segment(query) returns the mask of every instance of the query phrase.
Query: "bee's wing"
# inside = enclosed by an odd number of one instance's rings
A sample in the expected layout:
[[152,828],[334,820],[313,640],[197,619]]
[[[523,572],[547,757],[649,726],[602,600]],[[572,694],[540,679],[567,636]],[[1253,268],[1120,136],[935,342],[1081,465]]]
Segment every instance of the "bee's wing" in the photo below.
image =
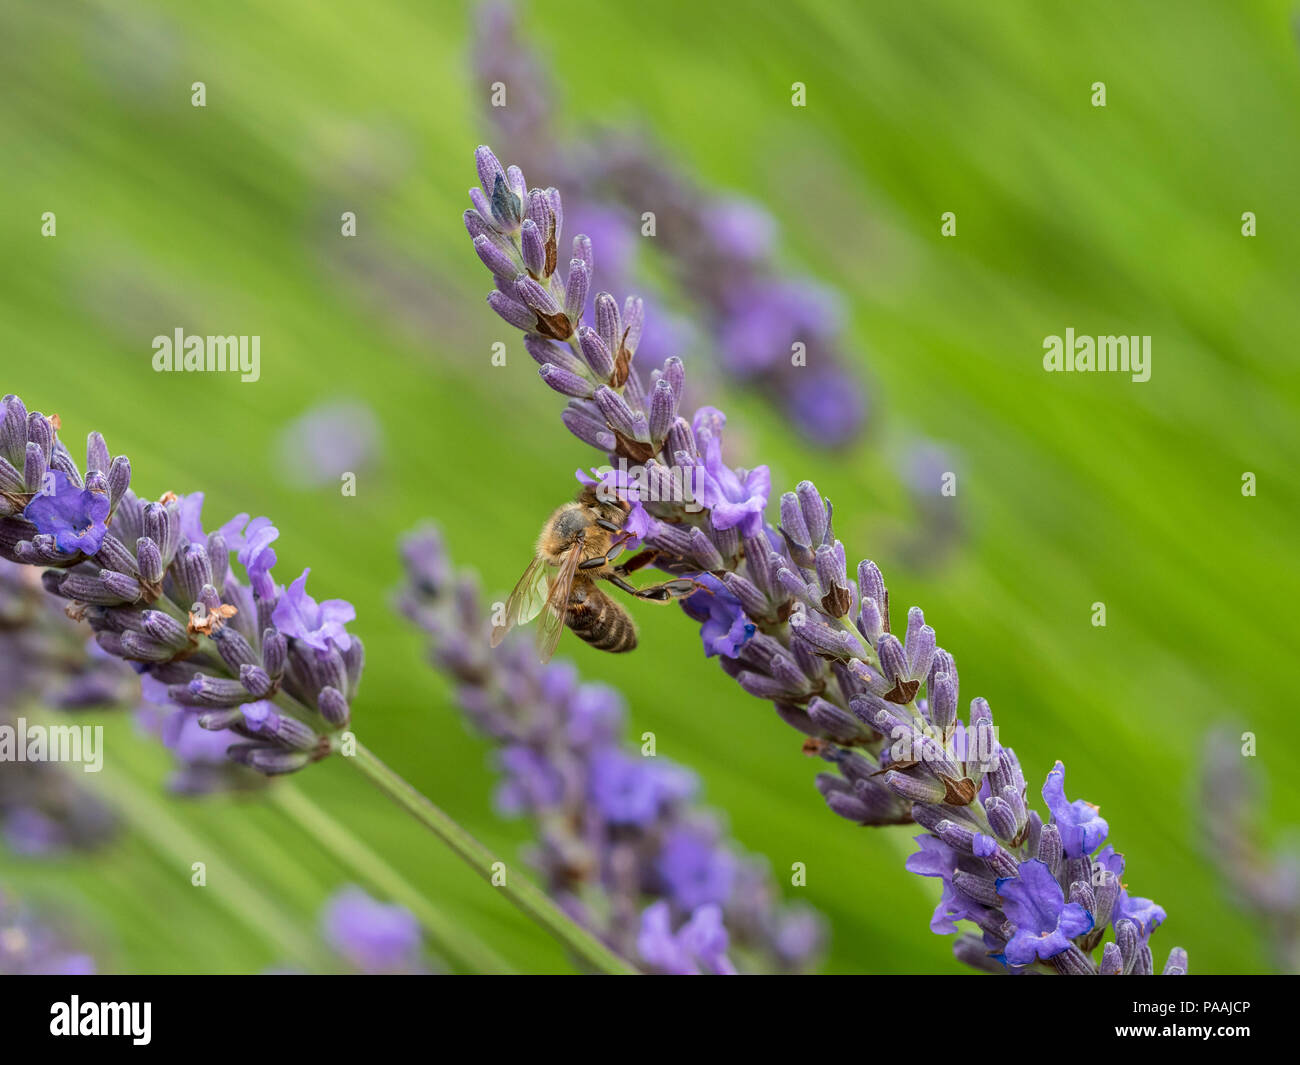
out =
[[512,591],[506,602],[504,619],[501,625],[494,626],[491,636],[491,646],[496,647],[511,629],[519,624],[524,624],[531,620],[544,608],[549,590],[546,579],[547,563],[541,556],[535,556]]
[[537,638],[539,655],[542,662],[548,662],[556,650],[563,629],[568,607],[568,601],[583,553],[579,546],[574,546],[567,552],[557,575],[553,578],[539,625]]

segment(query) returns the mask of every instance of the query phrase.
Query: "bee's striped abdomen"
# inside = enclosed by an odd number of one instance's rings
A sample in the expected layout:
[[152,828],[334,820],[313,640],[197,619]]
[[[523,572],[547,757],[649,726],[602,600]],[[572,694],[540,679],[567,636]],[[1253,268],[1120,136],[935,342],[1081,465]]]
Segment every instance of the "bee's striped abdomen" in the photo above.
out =
[[597,649],[614,653],[629,652],[637,646],[637,632],[632,619],[622,607],[594,585],[574,586],[569,599],[566,623],[577,636]]

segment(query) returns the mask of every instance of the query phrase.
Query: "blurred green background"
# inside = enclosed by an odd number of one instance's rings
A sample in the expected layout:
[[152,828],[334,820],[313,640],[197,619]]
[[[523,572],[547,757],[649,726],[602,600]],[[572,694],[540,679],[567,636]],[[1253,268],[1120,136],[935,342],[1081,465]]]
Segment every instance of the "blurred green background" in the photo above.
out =
[[[1203,852],[1195,773],[1204,730],[1231,716],[1260,737],[1249,772],[1267,786],[1266,836],[1300,820],[1291,662],[1297,638],[1297,280],[1300,85],[1290,3],[998,3],[599,4],[554,0],[523,9],[523,25],[555,71],[563,127],[642,120],[697,181],[756,199],[777,215],[789,264],[838,288],[848,300],[850,344],[872,382],[875,430],[848,454],[807,449],[759,399],[725,393],[738,464],[770,463],[777,491],[811,476],[831,499],[850,557],[875,557],[889,578],[895,611],[919,603],[960,666],[964,699],[984,694],[1036,789],[1055,758],[1067,761],[1069,794],[1099,803],[1128,862],[1127,885],[1167,908],[1154,953],[1185,945],[1195,973],[1264,971],[1268,953],[1256,926],[1232,908]],[[425,516],[442,523],[455,557],[504,592],[525,564],[536,529],[590,453],[558,427],[558,406],[513,335],[506,368],[491,368],[489,344],[507,334],[482,301],[487,284],[461,225],[488,89],[471,75],[471,8],[425,0],[55,4],[16,0],[0,14],[0,272],[0,388],[61,417],[71,447],[94,427],[131,458],[140,495],[205,490],[212,520],[243,510],[275,518],[282,579],[310,564],[314,594],[352,599],[370,656],[354,725],[365,742],[495,849],[516,856],[528,829],[493,815],[486,745],[467,734],[411,630],[391,612],[398,535]],[[28,862],[0,853],[0,879],[34,900],[60,904],[95,930],[103,970],[249,972],[288,962],[325,896],[350,876],[260,800],[166,798],[167,755],[121,716],[108,730],[115,787],[146,823],[96,856]],[[587,675],[617,684],[631,701],[630,734],[655,731],[661,753],[695,768],[746,848],[767,856],[783,883],[794,860],[808,865],[808,887],[788,890],[822,909],[834,928],[828,971],[957,972],[948,940],[927,932],[938,885],[903,872],[910,832],[857,829],[825,810],[797,736],[702,657],[693,627],[675,612],[644,610],[642,651],[617,659],[565,641]],[[294,782],[522,970],[569,971],[561,950],[344,765],[326,761]],[[387,446],[382,467],[360,479],[356,498],[287,487],[274,470],[276,433],[314,403],[352,397],[377,411]],[[922,433],[951,447],[967,541],[938,567],[910,568],[890,553],[913,514],[896,472],[909,440]],[[260,383],[151,372],[151,337],[175,329],[262,336]],[[1152,334],[1153,377],[1044,374],[1041,340],[1070,326],[1080,334]],[[175,820],[209,867],[209,888],[194,889],[157,818]],[[225,869],[248,880],[249,898],[220,898]],[[358,237],[339,237],[344,210],[358,213]],[[790,107],[791,82],[807,83],[808,107]],[[957,213],[957,237],[939,236],[943,211]],[[1242,471],[1258,475],[1258,497],[1241,496]],[[207,83],[207,108],[190,106],[194,80]],[[1258,237],[1241,236],[1241,212],[1257,214]],[[1090,106],[1093,81],[1107,83],[1107,107]],[[57,213],[58,237],[40,236],[44,211]],[[1106,602],[1108,626],[1092,627],[1093,602]],[[263,934],[268,913],[288,941]]]

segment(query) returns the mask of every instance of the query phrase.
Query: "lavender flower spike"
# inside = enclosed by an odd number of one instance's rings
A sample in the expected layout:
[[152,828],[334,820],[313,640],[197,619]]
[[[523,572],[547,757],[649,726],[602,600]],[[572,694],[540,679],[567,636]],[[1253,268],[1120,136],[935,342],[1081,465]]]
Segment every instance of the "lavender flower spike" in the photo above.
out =
[[[7,396],[0,413],[0,560],[47,567],[41,579],[46,590],[72,602],[69,611],[87,622],[102,652],[130,663],[147,687],[146,697],[185,711],[156,723],[174,749],[197,726],[220,735],[228,757],[267,776],[291,772],[326,757],[338,747],[365,660],[361,642],[345,628],[356,616],[351,605],[341,600],[316,601],[306,590],[307,570],[285,590],[272,576],[279,533],[268,518],[242,515],[207,533],[202,527],[202,494],[180,497],[167,492],[156,502],[139,499],[130,489],[130,465],[123,455],[112,459],[100,433],[89,435],[85,477],[58,436],[59,419],[28,411],[18,396]],[[186,764],[204,764],[213,753],[200,743],[188,742]],[[242,580],[233,572],[232,555],[243,571]]]
[[[1111,928],[1124,973],[1155,972],[1149,940],[1165,913],[1148,900],[1128,898],[1113,868],[1121,858],[1109,850],[1093,856],[1110,829],[1093,805],[1065,798],[1063,766],[1057,763],[1042,791],[1052,819],[1048,824],[1026,801],[1027,784],[1015,753],[1000,742],[987,701],[975,699],[965,722],[956,715],[958,668],[918,609],[909,613],[904,641],[893,635],[888,588],[874,563],[862,562],[856,583],[849,581],[845,546],[835,537],[831,506],[808,480],[780,498],[778,527],[767,519],[767,485],[722,463],[722,414],[706,406],[689,422],[679,417],[663,441],[626,431],[629,424],[651,423],[651,394],[624,339],[616,353],[614,372],[598,393],[601,404],[573,399],[562,421],[583,440],[605,450],[609,464],[656,462],[684,479],[703,474],[718,488],[691,510],[676,501],[644,500],[645,544],[658,552],[654,564],[666,573],[693,578],[706,586],[682,605],[700,623],[705,647],[745,691],[775,705],[779,716],[805,736],[804,749],[838,771],[819,775],[817,785],[834,814],[861,824],[918,823],[924,858],[910,867],[944,884],[934,930],[948,934],[962,921],[974,924],[981,938],[959,938],[957,956],[979,968],[1069,974],[1112,972],[1116,955],[1101,942]],[[684,373],[674,359],[653,380],[668,380],[677,393]],[[1186,957],[1177,947],[1165,971],[1186,972]]]
[[774,906],[774,888],[764,868],[724,839],[714,818],[693,801],[698,785],[693,774],[658,757],[646,757],[620,740],[626,713],[614,690],[580,682],[572,665],[559,660],[540,666],[528,642],[509,641],[494,651],[487,646],[487,621],[473,576],[453,571],[436,530],[424,529],[408,537],[402,546],[408,581],[400,597],[400,609],[430,635],[432,663],[455,682],[459,701],[474,729],[494,741],[504,777],[496,798],[503,813],[532,817],[539,829],[536,857],[548,889],[563,910],[644,971],[674,973],[801,970],[813,963],[823,940],[822,922],[810,909]]

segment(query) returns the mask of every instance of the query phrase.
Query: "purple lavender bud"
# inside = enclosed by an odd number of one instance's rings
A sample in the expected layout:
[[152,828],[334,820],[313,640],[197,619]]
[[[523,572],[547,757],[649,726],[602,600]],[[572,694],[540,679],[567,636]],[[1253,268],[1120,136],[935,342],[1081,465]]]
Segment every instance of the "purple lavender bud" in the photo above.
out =
[[666,379],[660,378],[655,384],[651,398],[649,423],[651,442],[662,442],[667,436],[675,420],[677,402],[672,388]]
[[1099,968],[1099,975],[1123,975],[1123,961],[1120,949],[1114,942],[1107,942],[1103,948],[1102,956]]
[[[50,469],[62,472],[75,487],[85,487],[80,471],[75,461],[60,441],[55,448],[49,463]],[[106,495],[106,480],[103,474],[93,472],[87,476],[96,477],[96,490]]]
[[988,721],[979,721],[971,728],[967,728],[967,773],[977,785],[981,784],[985,775],[997,759],[996,748],[997,739],[995,727]]
[[36,442],[27,442],[25,449],[25,459],[23,476],[25,491],[29,493],[37,493],[42,491],[43,483],[47,467],[47,460],[41,447]]
[[563,226],[563,206],[560,191],[554,187],[547,187],[544,191],[549,209],[554,221],[554,235],[557,240],[561,234]]
[[1086,911],[1095,918],[1096,908],[1096,900],[1092,888],[1088,882],[1079,880],[1071,884],[1068,898],[1069,902],[1078,904]]
[[765,597],[772,598],[779,586],[776,582],[776,575],[770,563],[771,551],[765,535],[761,533],[757,536],[743,538],[746,572],[749,578]]
[[1153,957],[1149,944],[1142,942],[1139,946],[1132,970],[1130,975],[1141,976],[1154,975]]
[[607,386],[602,386],[595,391],[594,400],[609,425],[626,438],[637,439],[638,425],[636,416],[622,396]]
[[1119,949],[1123,964],[1123,973],[1127,975],[1131,974],[1137,961],[1140,945],[1140,937],[1138,929],[1134,922],[1125,918],[1116,922],[1114,927],[1115,941]]
[[1063,857],[1063,851],[1060,833],[1054,824],[1043,825],[1040,837],[1037,852],[1038,859],[1046,864],[1049,870],[1054,877],[1059,875]]
[[602,417],[588,406],[571,403],[561,414],[561,419],[566,428],[576,437],[586,443],[603,451],[613,451],[617,444],[615,437],[609,430]]
[[845,571],[843,561],[834,549],[828,546],[821,546],[816,549],[815,558],[816,569],[822,592],[820,603],[823,610],[831,617],[842,618],[849,613],[852,603],[852,598]]
[[[0,455],[0,491],[12,494],[26,493],[26,485],[23,477],[6,458]],[[13,504],[4,500],[0,500],[0,513],[6,514],[13,513],[15,509]]]
[[808,536],[806,544],[815,547],[827,542],[829,527],[829,516],[824,499],[811,481],[805,480],[797,484],[795,492]]
[[16,459],[23,455],[27,439],[27,411],[21,399],[11,394],[4,397],[3,409],[0,413],[0,449],[11,459]]
[[694,436],[689,423],[679,416],[675,421],[668,435],[664,450],[673,456],[675,461],[682,466],[689,467],[697,465],[699,461],[699,455]]
[[991,827],[998,837],[1005,842],[1012,842],[1018,834],[1020,826],[1017,821],[1014,811],[1010,805],[1002,799],[997,797],[991,797],[984,802],[985,811]]
[[273,627],[264,631],[262,639],[262,664],[269,677],[278,681],[284,672],[287,660],[287,641],[284,635]]
[[553,364],[579,377],[586,377],[589,372],[587,365],[566,346],[554,342],[537,334],[529,334],[524,337],[524,347],[539,366]]
[[874,562],[865,560],[859,563],[858,578],[860,601],[865,605],[870,599],[875,602],[881,614],[883,631],[889,631],[888,610],[888,594],[881,572]]
[[244,723],[244,713],[240,707],[223,710],[206,711],[199,714],[196,719],[201,728],[211,731],[224,731]]
[[804,641],[819,655],[837,657],[849,657],[856,643],[848,633],[827,625],[812,613],[796,610],[789,618],[791,630],[797,640]]
[[955,662],[951,656],[941,648],[936,648],[929,674],[926,680],[927,695],[931,694],[934,688],[935,680],[940,673],[947,674],[953,690],[954,701],[959,691],[958,677]]
[[590,382],[574,373],[559,366],[547,363],[539,368],[539,374],[548,386],[563,395],[583,399],[591,398],[593,394],[593,387]]
[[595,378],[600,381],[608,381],[613,373],[614,363],[610,350],[596,332],[589,327],[583,326],[578,329],[579,344],[582,353]]
[[1110,923],[1122,886],[1119,877],[1110,870],[1100,870],[1093,886],[1095,906],[1092,910],[1097,927],[1102,930]]
[[119,455],[114,458],[107,475],[107,485],[111,511],[116,511],[120,500],[129,487],[131,474],[130,462],[125,455]]
[[266,699],[273,693],[275,686],[268,674],[261,666],[250,664],[245,664],[239,667],[240,682],[255,699]]
[[186,685],[170,685],[167,692],[173,700],[183,705],[217,709],[237,706],[248,701],[248,692],[239,681],[197,673]]
[[1002,901],[997,893],[995,880],[959,869],[953,873],[952,882],[954,887],[967,897],[980,904],[992,908],[1000,908]]
[[891,685],[891,690],[884,696],[887,700],[905,705],[911,701],[919,687],[919,683],[909,678],[906,656],[902,644],[890,633],[886,633],[877,642],[877,653],[886,682]]
[[647,545],[676,558],[687,560],[692,559],[694,548],[691,538],[684,526],[670,523],[661,523],[650,531],[645,538]]
[[572,254],[573,258],[582,260],[587,269],[589,276],[594,276],[594,258],[592,241],[585,235],[579,235],[574,237]]
[[908,666],[908,676],[917,681],[923,680],[928,675],[937,645],[933,628],[925,624],[922,610],[916,606],[909,610],[907,631],[904,645]]
[[777,587],[787,596],[797,600],[812,609],[817,609],[817,604],[809,593],[809,589],[805,581],[797,574],[789,568],[782,567],[777,570],[775,576]]
[[746,614],[755,618],[760,618],[767,613],[769,606],[767,599],[755,585],[745,578],[736,573],[728,572],[723,575],[722,579],[727,588],[739,601]]
[[1075,944],[1070,943],[1065,950],[1051,957],[1050,962],[1061,975],[1094,975],[1097,971],[1089,958]]
[[204,587],[211,584],[212,576],[210,560],[204,545],[188,544],[174,562],[170,571],[177,588],[177,592],[181,600],[190,604],[199,602]]
[[526,267],[534,275],[538,277],[546,276],[546,251],[543,237],[537,225],[531,217],[523,222],[520,235],[520,244],[522,256]]
[[300,770],[311,762],[312,754],[305,751],[291,751],[272,746],[252,745],[237,745],[229,750],[230,756],[236,760],[253,768],[266,775],[282,775]]
[[316,748],[320,741],[320,737],[315,731],[305,724],[291,717],[280,715],[274,729],[274,735],[280,742],[295,750],[302,751],[310,751]]
[[946,790],[942,783],[932,777],[907,774],[897,771],[891,771],[884,774],[884,783],[901,797],[911,802],[933,804],[942,803],[945,798]]
[[935,829],[935,834],[946,844],[954,849],[966,854],[975,854],[976,833],[969,829],[959,825],[951,820],[946,819],[939,822]]
[[536,314],[523,304],[499,291],[493,291],[487,295],[487,302],[498,315],[509,324],[525,331],[534,330],[537,326]]
[[176,656],[176,649],[169,644],[161,642],[143,633],[130,631],[122,633],[117,640],[116,653],[130,660],[145,662],[167,662]]
[[191,638],[183,626],[169,615],[157,610],[147,610],[142,612],[141,617],[145,634],[160,643],[168,646],[175,651],[181,651],[191,647]]
[[1164,975],[1186,975],[1188,971],[1188,954],[1182,947],[1173,947],[1170,952],[1162,973]]
[[815,697],[808,703],[807,712],[809,718],[831,738],[841,743],[849,743],[861,738],[863,733],[860,725],[856,718],[848,712],[820,697]]
[[258,665],[259,659],[245,637],[237,630],[230,626],[224,626],[215,630],[211,636],[223,661],[234,671],[238,671],[245,665]]
[[954,944],[953,953],[957,960],[976,969],[992,974],[1005,974],[1005,967],[990,956],[991,952],[980,937],[969,935],[961,935]]
[[497,184],[498,179],[505,180],[506,176],[505,170],[498,159],[489,147],[481,144],[475,151],[475,160],[481,188],[487,197],[491,197]]
[[348,702],[337,689],[327,686],[321,690],[317,698],[317,705],[324,719],[334,728],[342,728],[348,725],[350,712]]
[[518,301],[526,305],[538,314],[547,317],[559,314],[561,309],[555,299],[547,289],[535,279],[526,275],[521,275],[515,279],[515,295]]
[[171,555],[169,540],[169,526],[166,509],[161,503],[149,502],[144,505],[142,512],[143,534],[157,544],[165,559]]
[[365,646],[360,637],[352,636],[349,647],[341,653],[342,660],[347,679],[347,687],[345,691],[347,698],[354,700],[358,692],[365,663]]
[[479,236],[474,239],[473,244],[476,252],[483,263],[495,275],[506,278],[514,278],[518,272],[518,265],[497,242],[486,236]]
[[780,503],[781,531],[798,547],[802,549],[801,554],[807,557],[807,564],[799,557],[794,557],[792,561],[804,568],[812,568],[813,564],[811,554],[811,538],[796,493],[788,492],[782,495]]
[[[508,242],[496,228],[485,219],[490,212],[490,207],[482,196],[481,190],[471,190],[471,197],[483,202],[476,204],[477,209],[467,209],[463,215],[464,224],[472,240],[476,241],[480,238],[487,239],[504,252],[509,248]],[[510,277],[516,271],[511,270]]]
[[95,562],[104,568],[134,577],[138,574],[138,567],[135,559],[119,539],[111,534],[106,534],[97,553],[93,557]]
[[205,546],[209,559],[209,564],[213,574],[213,585],[220,590],[224,587],[226,577],[230,570],[229,558],[230,552],[225,539],[220,531],[215,531],[207,537]]
[[517,232],[523,217],[523,205],[521,199],[511,187],[506,175],[498,174],[495,179],[495,183],[489,197],[489,206],[493,218],[499,227],[509,233]]
[[534,223],[544,242],[551,236],[554,223],[554,218],[552,214],[549,199],[543,190],[534,188],[521,198],[526,199],[526,218]]
[[622,346],[622,325],[617,302],[609,293],[603,292],[597,295],[594,306],[596,331],[608,350],[616,355]]
[[140,584],[138,580],[123,573],[118,573],[111,570],[99,570],[99,582],[109,594],[117,598],[117,602],[134,603],[140,598]]
[[735,678],[740,686],[749,694],[761,699],[777,702],[798,694],[797,688],[793,693],[788,686],[771,677],[747,670],[737,673]]
[[[1004,747],[997,752],[996,763],[988,772],[991,787],[994,793],[1001,794],[1010,789],[1019,794],[1024,791],[1025,781],[1014,752],[1011,748]],[[974,703],[972,703],[972,717],[974,714]]]
[[830,809],[839,816],[856,823],[862,824],[869,823],[872,818],[872,809],[855,793],[851,791],[833,791],[825,795],[825,800]]
[[698,528],[693,527],[689,529],[690,547],[690,556],[699,566],[702,571],[724,570],[724,561],[720,553],[706,534]]
[[622,317],[622,325],[624,337],[623,344],[630,355],[636,352],[643,331],[645,318],[643,299],[636,297],[630,296],[625,300]]
[[586,305],[590,283],[590,274],[586,265],[581,259],[573,258],[570,262],[565,287],[565,313],[575,327],[582,318]]
[[38,446],[46,463],[52,458],[55,436],[52,423],[42,412],[32,411],[28,416],[28,429],[27,436],[28,442]]
[[955,723],[957,711],[957,692],[955,686],[947,673],[940,673],[934,676],[931,686],[927,691],[930,722],[937,728],[946,731]]

